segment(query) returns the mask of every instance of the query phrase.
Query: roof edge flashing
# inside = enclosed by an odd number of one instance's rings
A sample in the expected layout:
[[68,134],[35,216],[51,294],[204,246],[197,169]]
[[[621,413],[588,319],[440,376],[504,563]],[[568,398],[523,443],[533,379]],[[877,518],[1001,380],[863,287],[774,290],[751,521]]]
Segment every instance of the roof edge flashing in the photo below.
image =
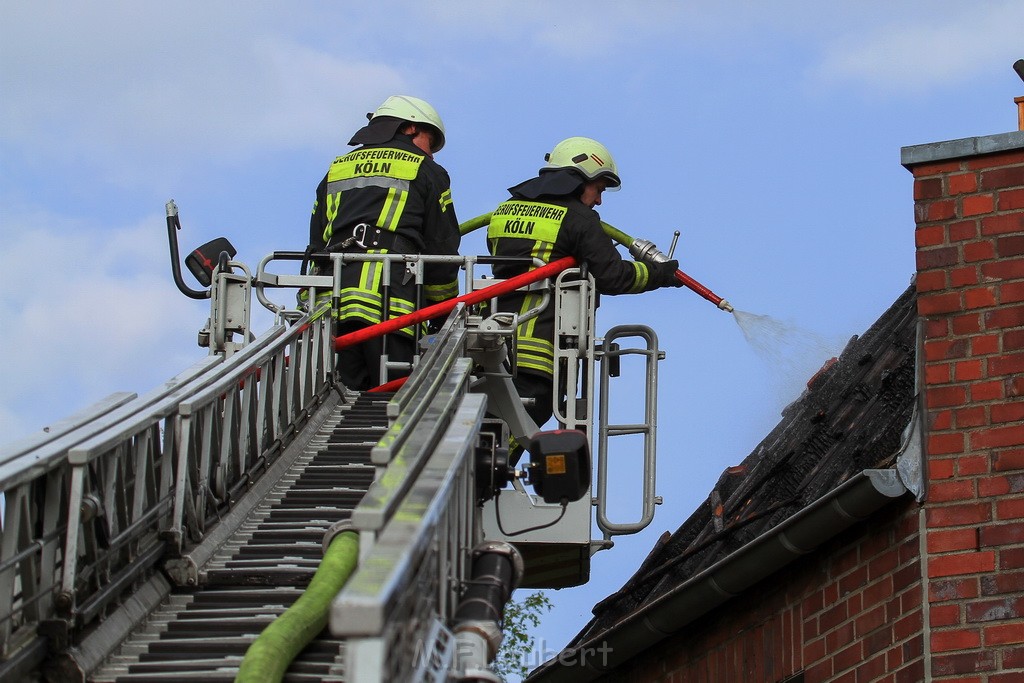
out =
[[954,140],[903,147],[901,149],[901,165],[909,169],[916,165],[930,163],[1024,148],[1024,131],[1013,131],[1007,133],[958,139]]
[[924,369],[924,332],[925,320],[919,316],[916,325],[915,354],[915,395],[911,419],[904,432],[902,446],[897,457],[896,468],[902,482],[914,495],[917,502],[921,502],[926,498],[927,482],[924,473],[927,469],[925,460],[926,426],[921,416],[927,413],[925,398],[921,388],[925,386]]

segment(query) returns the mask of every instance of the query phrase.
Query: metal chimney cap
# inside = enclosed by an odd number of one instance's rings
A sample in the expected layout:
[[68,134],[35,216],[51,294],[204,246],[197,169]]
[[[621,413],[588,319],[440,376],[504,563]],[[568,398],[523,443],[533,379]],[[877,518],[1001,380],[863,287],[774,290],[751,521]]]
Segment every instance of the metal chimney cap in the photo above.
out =
[[1014,70],[1020,78],[1024,81],[1024,59],[1019,59],[1013,63],[1013,68]]

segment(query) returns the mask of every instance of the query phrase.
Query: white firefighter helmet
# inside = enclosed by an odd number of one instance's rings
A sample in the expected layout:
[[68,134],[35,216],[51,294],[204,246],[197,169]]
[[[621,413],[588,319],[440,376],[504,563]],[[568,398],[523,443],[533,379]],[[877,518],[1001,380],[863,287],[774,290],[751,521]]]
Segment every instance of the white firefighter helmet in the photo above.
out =
[[570,137],[558,143],[550,153],[545,155],[546,164],[540,172],[567,168],[575,169],[589,181],[604,177],[608,183],[607,190],[612,191],[619,189],[621,183],[614,160],[605,146],[595,140],[585,137]]
[[402,95],[395,95],[387,98],[370,117],[371,123],[376,117],[387,116],[418,124],[425,124],[434,129],[435,137],[431,152],[436,154],[445,144],[445,130],[443,122],[435,109],[427,102],[419,98]]

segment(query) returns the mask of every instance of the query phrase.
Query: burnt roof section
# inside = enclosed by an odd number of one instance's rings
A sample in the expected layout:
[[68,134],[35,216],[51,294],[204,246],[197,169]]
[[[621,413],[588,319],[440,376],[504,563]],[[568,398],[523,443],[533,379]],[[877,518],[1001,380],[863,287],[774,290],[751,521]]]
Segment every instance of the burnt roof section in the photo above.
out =
[[567,647],[593,639],[630,615],[775,527],[861,471],[894,467],[907,427],[913,416],[915,389],[916,291],[913,283],[864,335],[853,337],[839,358],[827,363],[810,381],[803,395],[784,410],[782,420],[740,465],[725,469],[706,501],[672,534],[663,535],[636,573],[620,590],[594,606],[594,618]]

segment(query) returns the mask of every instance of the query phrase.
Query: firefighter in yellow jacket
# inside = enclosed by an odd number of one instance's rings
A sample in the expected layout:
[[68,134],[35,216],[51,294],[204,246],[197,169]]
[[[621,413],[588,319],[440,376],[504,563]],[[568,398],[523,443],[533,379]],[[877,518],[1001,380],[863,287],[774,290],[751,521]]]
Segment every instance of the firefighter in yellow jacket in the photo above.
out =
[[[594,276],[598,292],[605,294],[629,294],[682,284],[674,278],[679,262],[669,261],[654,265],[623,259],[600,224],[600,218],[594,207],[601,204],[603,192],[618,190],[621,184],[614,159],[603,145],[591,138],[573,137],[560,142],[545,156],[546,164],[535,177],[508,189],[512,197],[497,207],[489,221],[487,238],[491,255],[539,258],[546,263],[571,255]],[[553,414],[554,328],[554,309],[550,304],[539,316],[519,325],[516,335],[518,351],[515,384],[520,397],[534,400],[526,410],[541,427]],[[540,304],[540,293],[515,293],[499,301],[499,310],[523,313]],[[496,277],[508,278],[534,268],[526,265],[497,264],[492,268]]]
[[[449,174],[432,157],[445,145],[445,125],[433,107],[417,97],[391,96],[369,118],[368,124],[354,134],[349,143],[360,147],[335,159],[317,189],[310,226],[308,253],[329,252],[380,254],[388,253],[458,255],[460,233],[451,195]],[[380,261],[344,265],[341,276],[341,295],[335,334],[342,335],[383,321],[384,298],[383,265]],[[382,342],[379,338],[339,351],[338,368],[341,381],[350,389],[363,390],[379,385]],[[388,319],[412,312],[416,306],[415,286],[404,264],[392,263],[388,291]],[[458,295],[458,264],[429,264],[424,271],[424,296],[430,303]],[[411,362],[414,352],[413,329],[409,327],[387,337],[386,350],[390,361]],[[314,259],[313,270],[323,273],[331,264]],[[321,311],[329,302],[329,295],[320,295],[317,303]]]

